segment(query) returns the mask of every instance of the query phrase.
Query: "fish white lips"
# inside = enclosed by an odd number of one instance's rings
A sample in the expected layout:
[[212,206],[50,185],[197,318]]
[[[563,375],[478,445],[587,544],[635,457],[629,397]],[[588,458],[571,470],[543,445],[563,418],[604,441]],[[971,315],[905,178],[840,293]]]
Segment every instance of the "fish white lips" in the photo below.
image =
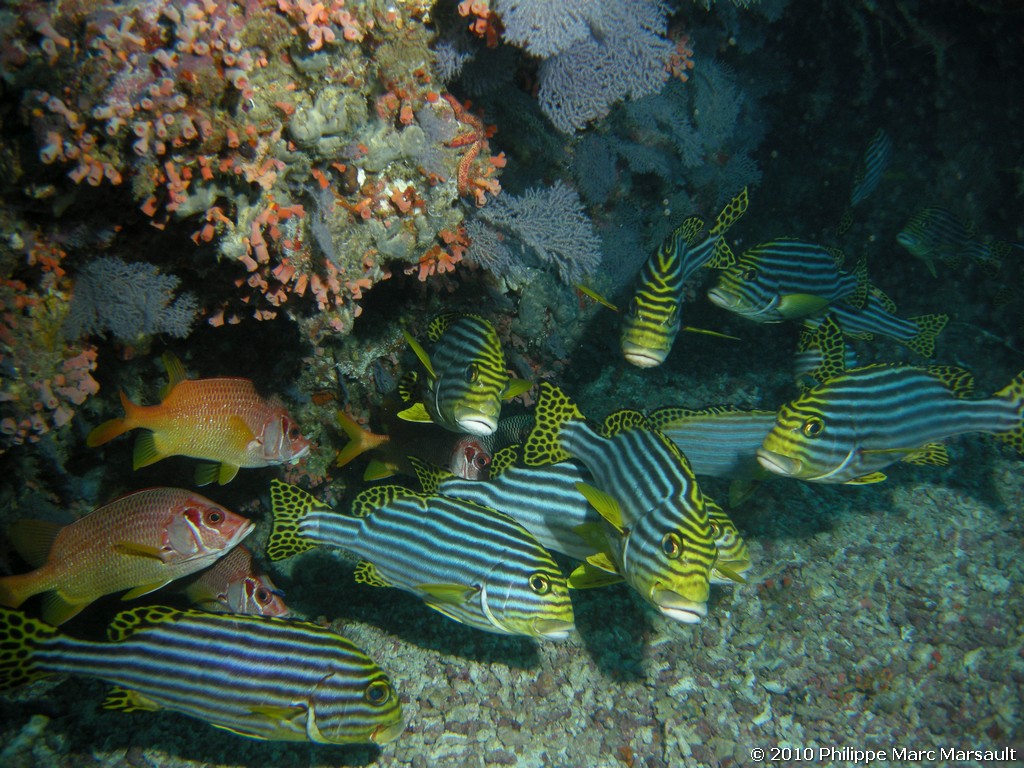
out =
[[655,590],[652,595],[653,600],[663,615],[681,623],[694,624],[700,623],[707,615],[707,604],[686,600],[676,593],[669,590]]
[[731,309],[736,306],[737,302],[735,297],[729,294],[723,292],[715,288],[708,290],[707,296],[712,303],[724,309]]
[[758,448],[756,452],[758,461],[765,469],[776,474],[790,476],[794,476],[799,473],[801,466],[800,460],[785,456],[781,454],[762,448]]
[[655,367],[663,363],[665,359],[663,355],[655,354],[647,350],[636,348],[624,352],[624,356],[627,361],[633,365],[642,368],[650,368]]
[[478,414],[470,416],[464,416],[457,419],[457,424],[462,431],[468,434],[476,436],[487,436],[493,434],[497,428],[497,424],[496,420],[492,418],[488,418]]
[[545,619],[534,622],[533,627],[538,636],[548,640],[563,640],[567,638],[569,633],[574,627],[574,623],[557,620],[549,620]]

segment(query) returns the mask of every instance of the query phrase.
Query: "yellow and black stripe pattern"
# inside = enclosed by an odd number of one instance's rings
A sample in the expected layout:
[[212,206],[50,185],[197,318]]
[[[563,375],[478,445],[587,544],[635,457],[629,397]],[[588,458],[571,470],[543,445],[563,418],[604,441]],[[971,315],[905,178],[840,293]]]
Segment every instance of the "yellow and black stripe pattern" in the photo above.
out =
[[10,609],[0,609],[0,689],[49,673],[64,673],[99,678],[118,686],[103,706],[123,710],[167,710],[181,713],[249,738],[338,744],[392,741],[403,731],[401,705],[389,679],[369,657],[346,638],[314,624],[265,617],[216,614],[159,607],[146,607],[120,613],[109,628],[110,643],[74,639],[45,624]]
[[852,369],[825,381],[779,409],[776,422],[757,454],[764,468],[776,473],[816,482],[861,484],[880,481],[886,477],[879,470],[900,460],[917,463],[943,463],[946,457],[937,444],[955,435],[971,432],[992,433],[1024,454],[1024,371],[1006,387],[987,399],[968,399],[972,384],[970,373],[959,368],[934,366],[929,368],[879,364]]
[[368,488],[353,501],[354,516],[335,513],[302,489],[273,480],[271,496],[275,527],[267,546],[271,557],[298,549],[288,538],[297,537],[304,542],[346,549],[366,561],[357,574],[358,581],[377,586],[392,586],[416,594],[430,607],[455,620],[486,631],[548,639],[564,639],[575,624],[566,580],[546,549],[523,526],[504,513],[479,504],[445,496],[420,494],[393,485]]

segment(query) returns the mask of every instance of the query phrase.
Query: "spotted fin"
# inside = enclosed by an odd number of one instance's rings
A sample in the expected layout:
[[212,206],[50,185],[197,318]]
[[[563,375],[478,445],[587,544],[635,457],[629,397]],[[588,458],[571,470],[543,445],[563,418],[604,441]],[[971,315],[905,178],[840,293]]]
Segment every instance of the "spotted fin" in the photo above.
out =
[[1024,370],[1016,375],[1011,383],[996,393],[994,397],[1010,401],[1016,408],[1018,416],[1017,424],[1011,429],[1005,432],[997,433],[996,437],[1013,448],[1020,454],[1024,455]]
[[572,400],[556,385],[542,381],[539,385],[539,393],[535,411],[535,423],[523,446],[523,461],[528,466],[538,466],[550,464],[570,458],[569,454],[561,447],[559,436],[563,425],[572,419],[583,420],[583,414]]
[[859,485],[872,484],[884,481],[888,478],[884,473],[878,472],[874,472],[846,481],[845,484],[852,485]]
[[934,356],[936,338],[946,325],[949,319],[947,314],[928,314],[910,318],[908,320],[918,326],[919,330],[918,334],[908,340],[901,342],[907,347],[921,355],[929,358]]
[[354,572],[354,577],[356,582],[370,586],[377,587],[390,587],[395,586],[379,574],[379,572],[374,564],[364,560],[359,562]]
[[276,479],[271,480],[270,491],[273,522],[272,530],[267,545],[267,555],[272,560],[280,560],[311,549],[317,545],[299,535],[299,524],[311,512],[331,511],[330,507],[324,504],[305,491]]
[[138,692],[119,686],[115,686],[108,693],[101,705],[103,709],[127,712],[149,711],[154,712],[163,709],[158,703]]

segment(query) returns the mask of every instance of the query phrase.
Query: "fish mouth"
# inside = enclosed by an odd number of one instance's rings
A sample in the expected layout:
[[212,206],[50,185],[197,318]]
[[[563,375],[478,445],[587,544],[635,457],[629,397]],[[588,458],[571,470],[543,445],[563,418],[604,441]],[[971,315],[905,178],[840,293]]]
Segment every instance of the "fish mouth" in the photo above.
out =
[[724,309],[732,311],[738,311],[738,298],[733,294],[728,293],[717,288],[713,288],[708,291],[707,296],[712,303]]
[[537,619],[532,624],[532,628],[535,636],[549,640],[564,640],[575,627],[574,623],[561,620],[549,619]]
[[666,351],[629,345],[631,346],[623,346],[623,354],[627,362],[635,366],[642,368],[650,368],[658,366],[662,364],[666,357]]
[[684,598],[677,593],[670,590],[660,589],[653,589],[651,596],[654,603],[665,616],[681,623],[694,624],[700,623],[707,615],[707,603],[695,602]]
[[456,424],[462,432],[475,436],[487,436],[493,434],[497,428],[497,422],[496,418],[479,413],[460,415],[456,419]]
[[395,723],[378,725],[371,733],[369,738],[373,743],[382,744],[393,741],[399,737],[405,730],[405,726],[404,721],[400,720]]
[[757,459],[762,467],[773,473],[781,475],[794,477],[799,476],[802,466],[802,462],[798,459],[792,458],[779,453],[762,448],[758,448],[756,452]]

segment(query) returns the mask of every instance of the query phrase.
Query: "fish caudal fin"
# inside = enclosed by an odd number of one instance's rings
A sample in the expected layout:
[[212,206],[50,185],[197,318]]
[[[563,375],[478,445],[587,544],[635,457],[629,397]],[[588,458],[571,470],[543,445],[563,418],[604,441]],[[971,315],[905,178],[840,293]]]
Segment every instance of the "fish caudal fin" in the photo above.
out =
[[1016,407],[1017,419],[1015,426],[1009,430],[994,435],[999,439],[1014,448],[1019,454],[1024,455],[1024,371],[1020,371],[1008,385],[994,395],[1009,401]]
[[122,405],[126,416],[109,420],[99,425],[90,432],[86,439],[86,444],[90,447],[96,447],[106,443],[126,432],[135,429],[138,425],[131,415],[136,408],[122,391],[120,395]]
[[0,690],[7,690],[46,676],[47,672],[38,668],[32,657],[33,651],[40,643],[58,636],[57,630],[41,621],[27,617],[18,611],[0,607]]
[[271,481],[270,491],[273,526],[267,545],[267,556],[274,561],[284,559],[308,550],[316,546],[313,542],[303,538],[299,531],[299,525],[304,517],[311,511],[327,511],[331,509],[301,489],[275,479]]
[[346,465],[363,453],[381,446],[389,440],[389,436],[376,434],[365,429],[346,413],[339,411],[336,416],[339,425],[346,435],[349,441],[338,454],[336,461],[336,466],[341,467]]
[[929,314],[910,318],[910,321],[916,324],[920,330],[915,336],[903,342],[908,348],[921,355],[929,358],[934,356],[936,338],[945,327],[949,319],[947,314]]
[[45,590],[45,587],[38,586],[38,579],[35,572],[0,577],[0,606],[5,606],[11,608],[18,608],[28,598]]

